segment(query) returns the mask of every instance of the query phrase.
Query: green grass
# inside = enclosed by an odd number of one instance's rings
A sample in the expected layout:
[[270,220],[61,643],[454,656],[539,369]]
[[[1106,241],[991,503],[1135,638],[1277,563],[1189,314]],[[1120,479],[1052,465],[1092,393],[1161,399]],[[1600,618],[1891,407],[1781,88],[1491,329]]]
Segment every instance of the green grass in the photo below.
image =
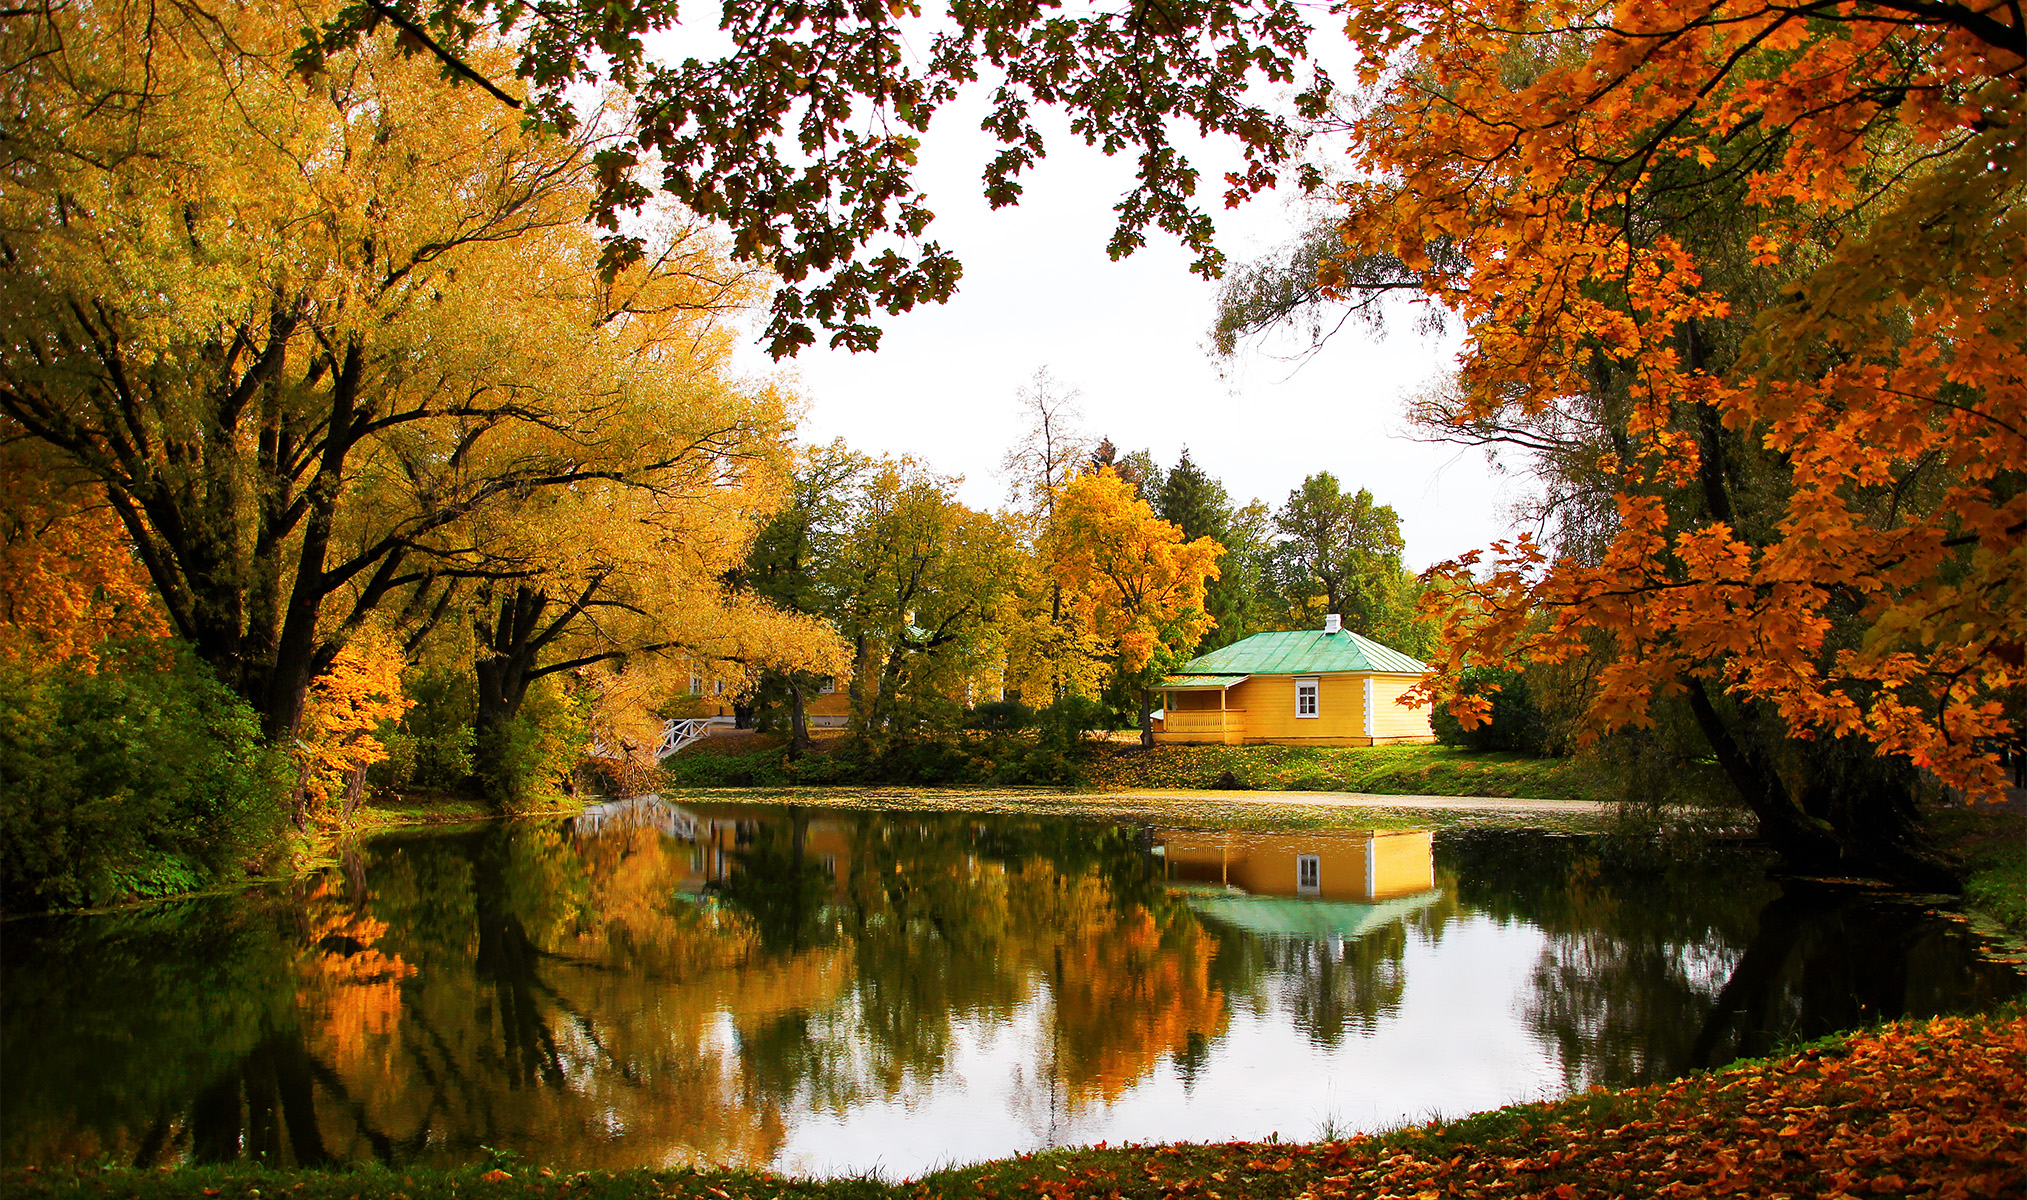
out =
[[1961,857],[1966,865],[1965,899],[1975,915],[1981,915],[2002,930],[2012,947],[2019,950],[2027,939],[2027,813],[2016,807],[1972,806],[1937,809],[1929,814],[1930,825],[1941,844]]
[[1431,795],[1604,801],[1613,799],[1607,779],[1582,760],[1527,757],[1508,753],[1482,753],[1437,745],[1336,748],[1276,746],[1203,746],[1170,744],[1144,749],[1135,747],[1103,757],[1091,771],[1091,783],[1105,789],[1168,788],[1351,792],[1386,795]]

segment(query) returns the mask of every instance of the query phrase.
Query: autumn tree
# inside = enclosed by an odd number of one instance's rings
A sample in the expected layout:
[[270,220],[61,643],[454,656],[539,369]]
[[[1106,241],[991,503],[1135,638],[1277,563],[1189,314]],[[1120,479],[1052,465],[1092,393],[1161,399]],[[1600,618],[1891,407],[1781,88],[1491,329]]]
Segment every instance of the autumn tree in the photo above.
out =
[[[523,623],[507,650],[556,631],[559,613],[580,617],[618,582],[592,553],[563,564],[525,535],[545,504],[579,522],[581,548],[604,519],[638,564],[653,551],[706,570],[746,536],[662,519],[690,508],[705,513],[737,472],[764,406],[723,379],[714,318],[752,299],[752,283],[695,230],[660,218],[634,226],[645,256],[611,272],[580,218],[596,187],[597,107],[569,138],[542,132],[476,89],[444,89],[379,33],[306,88],[290,62],[302,14],[257,5],[213,14],[187,7],[146,22],[119,4],[11,17],[3,31],[19,113],[17,165],[0,184],[0,411],[108,497],[176,632],[257,711],[269,739],[294,735],[313,681],[373,622],[428,626],[481,589]],[[643,512],[690,543],[635,538]],[[605,611],[634,621],[651,607],[633,590]],[[637,649],[667,631],[591,641]],[[502,70],[507,59],[475,43],[471,61]],[[511,716],[511,684],[495,705]]]
[[1041,555],[1049,573],[1062,589],[1065,607],[1083,633],[1081,653],[1108,666],[1119,679],[1138,692],[1143,743],[1152,744],[1152,685],[1162,674],[1188,658],[1212,622],[1204,607],[1206,581],[1216,578],[1222,547],[1206,536],[1186,541],[1180,528],[1159,518],[1114,471],[1107,468],[1073,478],[1062,490],[1055,523],[1042,542]]
[[[829,619],[836,616],[832,593],[826,584],[825,567],[836,559],[848,539],[856,486],[875,461],[837,441],[799,451],[792,469],[788,502],[773,514],[756,536],[741,569],[733,573],[733,586],[749,590],[784,611]],[[763,701],[785,699],[790,723],[790,753],[800,754],[810,746],[805,705],[821,679],[805,672],[770,670],[758,681],[757,698]],[[834,679],[843,672],[827,672]]]
[[2026,460],[2027,232],[2020,215],[2027,29],[2009,5],[1707,3],[1617,10],[1608,26],[1580,5],[1534,4],[1519,10],[1470,3],[1364,4],[1349,19],[1376,102],[1346,125],[1360,179],[1342,189],[1341,253],[1321,266],[1325,294],[1359,294],[1358,263],[1390,255],[1470,331],[1456,386],[1431,413],[1459,433],[1494,440],[1552,435],[1564,469],[1609,489],[1611,508],[1582,553],[1556,556],[1529,534],[1441,571],[1448,671],[1512,659],[1554,663],[1606,648],[1590,718],[1598,728],[1643,725],[1671,697],[1686,705],[1730,779],[1789,868],[1812,874],[1868,874],[1928,889],[1953,887],[1953,872],[1922,841],[1917,803],[1927,774],[1978,794],[1998,785],[1995,741],[2015,734],[2005,706],[2027,667],[2027,495],[2018,466]]
[[[1106,249],[1116,259],[1135,252],[1152,225],[1176,237],[1196,256],[1193,269],[1210,278],[1223,269],[1211,219],[1197,199],[1202,176],[1172,134],[1184,125],[1234,143],[1244,162],[1225,177],[1221,200],[1231,205],[1270,186],[1294,160],[1295,128],[1256,99],[1258,85],[1295,85],[1311,31],[1293,0],[1181,0],[1154,12],[1138,4],[1103,5],[1073,12],[1047,7],[865,3],[784,7],[728,0],[719,19],[732,47],[720,57],[657,58],[647,53],[650,37],[678,30],[675,0],[556,3],[529,21],[520,5],[492,0],[371,0],[317,12],[295,62],[304,73],[343,72],[360,42],[395,31],[413,52],[435,58],[446,79],[562,131],[579,122],[575,89],[587,82],[613,85],[634,101],[628,136],[601,151],[601,186],[593,208],[608,233],[607,261],[622,266],[644,249],[623,216],[650,196],[648,179],[684,208],[728,227],[734,255],[779,277],[766,337],[775,355],[791,354],[825,332],[832,346],[874,350],[880,333],[870,317],[949,299],[962,273],[958,260],[928,236],[933,213],[914,176],[919,137],[939,110],[989,77],[991,110],[980,126],[999,144],[984,173],[984,193],[994,208],[1019,202],[1025,174],[1046,152],[1036,108],[1063,111],[1074,134],[1107,154],[1132,153],[1137,179],[1113,207],[1120,217]],[[518,55],[509,65],[475,58],[495,29],[513,31]],[[1298,111],[1320,112],[1329,83],[1320,73],[1294,96]]]
[[64,475],[45,448],[9,433],[0,421],[0,659],[45,665],[95,658],[97,649],[109,641],[161,635],[166,630],[143,566],[136,557],[115,514],[96,489]]
[[1082,426],[1081,393],[1060,383],[1042,367],[1016,393],[1016,405],[1022,420],[1022,434],[1005,455],[1001,470],[1007,480],[1009,504],[1026,513],[1039,531],[1052,523],[1059,490],[1084,467],[1094,448]]
[[1001,674],[1000,621],[1024,563],[1016,528],[999,516],[970,509],[954,498],[954,480],[935,475],[910,460],[884,460],[867,470],[857,486],[851,515],[820,574],[838,630],[852,645],[850,689],[855,724],[860,734],[880,738],[933,722],[935,710],[956,711],[968,686]]

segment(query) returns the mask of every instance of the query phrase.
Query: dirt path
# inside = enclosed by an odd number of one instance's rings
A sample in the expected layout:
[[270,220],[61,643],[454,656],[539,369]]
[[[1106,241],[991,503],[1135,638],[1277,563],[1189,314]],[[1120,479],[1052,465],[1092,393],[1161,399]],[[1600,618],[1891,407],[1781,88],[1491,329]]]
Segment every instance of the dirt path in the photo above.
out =
[[1297,805],[1345,809],[1401,809],[1523,813],[1530,812],[1606,815],[1615,807],[1605,802],[1514,797],[1468,797],[1437,795],[1390,795],[1359,793],[1299,792],[1205,791],[1180,792],[1151,789],[1130,789],[1100,794],[1109,802],[1142,798],[1169,800],[1183,795],[1229,803],[1284,806]]

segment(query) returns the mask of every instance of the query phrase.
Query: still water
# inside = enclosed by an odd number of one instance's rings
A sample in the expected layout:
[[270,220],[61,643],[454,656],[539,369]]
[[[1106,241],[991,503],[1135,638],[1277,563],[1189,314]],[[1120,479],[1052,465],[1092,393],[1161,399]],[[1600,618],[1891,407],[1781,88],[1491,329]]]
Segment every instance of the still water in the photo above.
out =
[[1980,958],[1961,926],[1913,905],[1786,896],[1764,881],[1760,856],[1513,828],[1244,831],[1027,815],[847,811],[650,802],[595,809],[574,820],[394,834],[363,843],[340,866],[299,884],[114,916],[11,923],[5,928],[0,1150],[6,1163],[209,1161],[463,1163],[503,1150],[560,1168],[739,1163],[805,1174],[876,1170],[894,1177],[1054,1144],[1268,1136],[1300,1140],[1605,1086],[1648,1082],[1875,1018],[1979,1007],[2020,989],[2019,977]]

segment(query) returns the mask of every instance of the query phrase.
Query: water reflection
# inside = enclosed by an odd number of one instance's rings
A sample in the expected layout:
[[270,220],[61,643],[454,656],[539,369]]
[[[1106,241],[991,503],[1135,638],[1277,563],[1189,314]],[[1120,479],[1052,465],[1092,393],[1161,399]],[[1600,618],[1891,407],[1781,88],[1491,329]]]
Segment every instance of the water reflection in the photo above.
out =
[[1645,1082],[1861,1021],[1988,1003],[2019,983],[1973,956],[1957,926],[1907,906],[1779,895],[1747,852],[1686,855],[1662,847],[1519,831],[1248,833],[1084,824],[1056,819],[651,804],[601,806],[570,822],[385,836],[318,878],[287,888],[122,916],[10,925],[1,1031],[6,1161],[465,1162],[500,1147],[564,1167],[737,1162],[803,1170],[916,1170],[1064,1141],[1310,1135],[1324,1120],[1355,1127],[1591,1085]]

